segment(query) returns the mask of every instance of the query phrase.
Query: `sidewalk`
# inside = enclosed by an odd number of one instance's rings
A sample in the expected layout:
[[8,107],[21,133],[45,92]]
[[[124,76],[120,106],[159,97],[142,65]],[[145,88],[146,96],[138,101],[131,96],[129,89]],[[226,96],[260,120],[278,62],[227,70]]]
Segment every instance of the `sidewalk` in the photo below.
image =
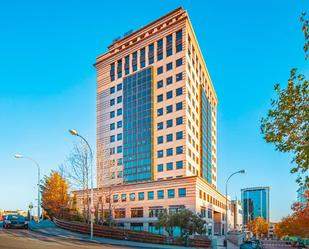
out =
[[94,236],[92,241],[89,236],[89,235],[77,233],[66,230],[56,227],[47,227],[41,228],[38,226],[34,227],[30,227],[31,231],[38,232],[42,234],[50,236],[54,236],[71,239],[75,239],[80,241],[91,242],[95,243],[106,244],[122,246],[137,248],[170,249],[181,249],[196,248],[194,247],[190,247],[176,246],[159,244],[155,244],[136,242],[132,241],[120,240],[116,240],[107,238],[99,237]]
[[[218,238],[217,243],[217,249],[225,249],[224,242],[225,238],[226,237],[222,236]],[[229,241],[228,241],[227,245],[227,249],[239,249],[239,246],[238,246],[234,244]]]

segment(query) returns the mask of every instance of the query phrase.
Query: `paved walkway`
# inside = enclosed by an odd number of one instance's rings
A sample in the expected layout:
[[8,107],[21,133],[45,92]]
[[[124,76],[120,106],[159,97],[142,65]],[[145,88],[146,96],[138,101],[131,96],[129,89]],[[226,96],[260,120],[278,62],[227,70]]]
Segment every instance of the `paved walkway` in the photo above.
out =
[[[225,245],[224,247],[224,243],[225,237],[223,236],[219,237],[218,236],[217,243],[217,249],[226,249]],[[236,245],[229,241],[228,241],[227,245],[227,249],[239,249],[239,246]]]
[[93,236],[93,240],[90,240],[89,235],[77,233],[66,230],[56,227],[48,227],[40,228],[37,226],[34,228],[30,226],[32,231],[42,233],[46,235],[53,236],[61,237],[71,239],[75,239],[81,241],[92,242],[97,243],[114,245],[130,247],[137,248],[152,248],[157,249],[155,248],[162,249],[182,249],[195,248],[193,247],[173,246],[169,245],[155,244],[136,242],[132,241],[121,240],[117,240],[106,238]]

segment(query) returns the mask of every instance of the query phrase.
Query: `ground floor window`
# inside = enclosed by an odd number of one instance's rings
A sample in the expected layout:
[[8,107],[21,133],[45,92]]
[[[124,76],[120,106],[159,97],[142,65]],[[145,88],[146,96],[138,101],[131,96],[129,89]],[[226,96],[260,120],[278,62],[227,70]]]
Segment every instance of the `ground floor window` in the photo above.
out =
[[143,208],[132,208],[131,211],[131,218],[142,218],[143,216]]
[[163,227],[156,228],[155,223],[149,223],[148,230],[148,232],[155,234],[158,234],[163,235]]
[[132,230],[139,231],[143,231],[143,223],[131,223],[130,226],[131,231]]

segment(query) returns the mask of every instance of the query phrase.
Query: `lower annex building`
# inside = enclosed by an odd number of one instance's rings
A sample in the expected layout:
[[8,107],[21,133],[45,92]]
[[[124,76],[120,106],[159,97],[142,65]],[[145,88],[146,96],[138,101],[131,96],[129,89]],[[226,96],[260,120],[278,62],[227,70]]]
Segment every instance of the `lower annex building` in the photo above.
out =
[[[96,219],[104,219],[111,213],[112,218],[118,225],[129,229],[149,231],[155,233],[163,233],[162,229],[156,230],[154,225],[159,214],[165,209],[172,213],[184,207],[202,215],[206,222],[207,234],[224,234],[225,218],[225,197],[217,189],[217,98],[199,46],[187,13],[183,8],[179,8],[136,31],[127,33],[124,37],[115,39],[109,47],[107,52],[97,57],[95,65],[97,72],[97,187],[94,191],[94,200],[96,211]],[[234,211],[229,200],[229,230],[234,228]],[[80,208],[83,208],[84,196],[82,191],[76,191]]]

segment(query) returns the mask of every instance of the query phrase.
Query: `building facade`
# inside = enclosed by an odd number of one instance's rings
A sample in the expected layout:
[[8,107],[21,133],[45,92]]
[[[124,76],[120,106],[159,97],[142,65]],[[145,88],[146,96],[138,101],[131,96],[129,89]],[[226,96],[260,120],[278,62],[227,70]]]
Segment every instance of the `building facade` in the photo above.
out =
[[258,217],[262,217],[263,218],[267,221],[269,222],[269,192],[270,188],[268,187],[255,187],[251,188],[242,189],[241,194],[243,213],[243,223],[244,227],[246,227],[248,223]]
[[[133,229],[155,232],[154,223],[159,213],[165,209],[175,213],[180,208],[184,207],[202,215],[206,220],[209,233],[224,234],[225,214],[225,197],[217,189],[217,97],[199,46],[187,13],[183,8],[179,8],[138,30],[112,42],[107,52],[97,57],[95,65],[97,72],[97,187],[94,201],[100,218],[111,212],[114,219],[119,225]],[[83,199],[82,191],[77,191],[81,208]]]

